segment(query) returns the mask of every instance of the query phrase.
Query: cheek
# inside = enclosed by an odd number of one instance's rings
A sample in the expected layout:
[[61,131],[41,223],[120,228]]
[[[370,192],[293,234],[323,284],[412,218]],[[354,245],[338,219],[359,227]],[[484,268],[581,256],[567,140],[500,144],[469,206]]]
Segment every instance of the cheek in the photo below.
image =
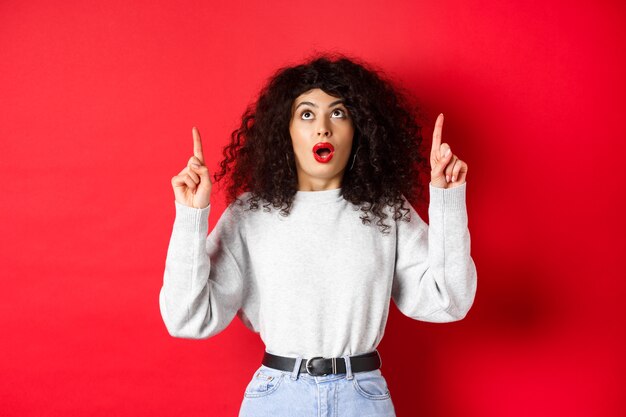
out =
[[347,127],[342,133],[342,135],[344,139],[345,147],[349,150],[351,150],[353,144],[354,136],[354,131],[351,127]]
[[307,137],[304,132],[300,129],[296,128],[290,128],[290,134],[294,151],[295,153],[300,155],[307,151],[308,144],[306,138]]

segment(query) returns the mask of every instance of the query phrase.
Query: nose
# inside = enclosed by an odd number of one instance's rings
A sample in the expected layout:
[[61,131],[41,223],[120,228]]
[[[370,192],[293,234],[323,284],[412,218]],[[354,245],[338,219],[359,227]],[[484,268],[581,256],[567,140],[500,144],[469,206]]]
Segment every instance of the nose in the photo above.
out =
[[319,127],[318,126],[317,133],[318,137],[322,136],[324,137],[328,137],[331,135],[331,131],[330,130],[327,126],[326,122],[323,120],[322,120]]

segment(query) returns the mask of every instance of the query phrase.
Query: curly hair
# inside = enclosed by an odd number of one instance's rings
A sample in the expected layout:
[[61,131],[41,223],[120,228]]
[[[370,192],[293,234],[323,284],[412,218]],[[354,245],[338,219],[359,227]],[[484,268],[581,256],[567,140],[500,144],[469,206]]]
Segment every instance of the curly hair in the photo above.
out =
[[422,195],[426,186],[419,176],[428,170],[427,159],[420,152],[422,141],[421,128],[417,123],[411,106],[401,88],[396,86],[379,71],[354,58],[338,54],[317,54],[302,64],[278,69],[261,90],[255,103],[249,105],[243,114],[240,126],[232,132],[230,143],[222,149],[224,158],[220,163],[221,170],[214,175],[216,183],[226,176],[227,193],[226,198],[228,205],[236,200],[242,204],[238,197],[245,192],[249,192],[249,210],[258,210],[260,199],[266,211],[271,211],[270,206],[280,210],[281,216],[289,215],[298,186],[294,152],[289,130],[292,102],[303,93],[317,87],[332,96],[343,98],[353,121],[354,131],[353,144],[349,160],[356,154],[352,168],[344,172],[341,185],[343,198],[359,208],[362,213],[360,217],[364,224],[371,223],[370,212],[374,215],[383,234],[387,234],[389,226],[384,223],[386,206],[393,207],[393,220],[410,221],[410,210],[403,205],[404,199]]

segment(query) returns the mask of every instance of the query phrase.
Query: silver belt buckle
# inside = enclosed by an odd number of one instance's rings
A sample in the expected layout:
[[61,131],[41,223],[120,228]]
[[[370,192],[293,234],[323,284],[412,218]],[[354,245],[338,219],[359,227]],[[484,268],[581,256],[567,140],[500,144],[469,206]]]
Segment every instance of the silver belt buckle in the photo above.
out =
[[[320,375],[312,374],[310,370],[311,366],[310,361],[314,360],[315,359],[326,359],[323,357],[315,357],[307,359],[305,368],[308,374],[314,376],[325,376],[329,374],[325,373],[324,373]],[[332,360],[332,371],[334,375],[337,371],[336,362],[336,358],[331,358]]]

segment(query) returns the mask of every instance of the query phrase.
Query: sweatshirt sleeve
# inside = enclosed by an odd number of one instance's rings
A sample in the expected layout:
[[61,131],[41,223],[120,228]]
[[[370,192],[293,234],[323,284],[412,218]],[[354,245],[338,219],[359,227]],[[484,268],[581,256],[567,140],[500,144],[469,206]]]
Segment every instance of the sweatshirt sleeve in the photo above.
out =
[[477,285],[477,273],[475,265],[470,255],[470,238],[466,205],[466,182],[460,186],[449,189],[438,188],[429,184],[430,201],[429,206],[429,224],[425,223],[411,206],[411,222],[398,221],[395,271],[392,292],[392,297],[399,310],[405,315],[414,319],[429,322],[449,322],[463,319],[473,303]]
[[225,210],[208,237],[208,219],[211,205],[203,209],[192,208],[175,201],[176,215],[167,253],[163,282],[159,297],[160,312],[169,334],[175,337],[198,339],[210,337],[217,334],[227,327],[242,306],[244,293],[242,262],[235,257],[244,250],[241,233],[236,220],[232,218],[230,207]]

